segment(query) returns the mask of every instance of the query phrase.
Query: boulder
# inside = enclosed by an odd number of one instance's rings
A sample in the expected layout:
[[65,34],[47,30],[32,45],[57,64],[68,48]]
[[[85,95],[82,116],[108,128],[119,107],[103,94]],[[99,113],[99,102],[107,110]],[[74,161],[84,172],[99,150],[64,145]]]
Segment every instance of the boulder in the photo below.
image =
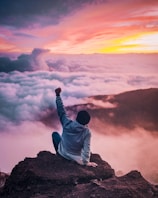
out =
[[158,187],[147,182],[141,175],[138,171],[133,171],[124,176],[120,177],[116,177],[114,171],[108,163],[102,160],[98,154],[91,154],[91,161],[97,162],[98,166],[96,168],[92,167],[82,166],[72,161],[67,160],[58,155],[53,154],[47,151],[42,151],[34,158],[26,158],[14,167],[11,174],[7,180],[3,189],[0,195],[0,197],[5,198],[54,198],[52,197],[61,198],[75,198],[100,197],[114,198],[141,197],[154,198],[158,197]]

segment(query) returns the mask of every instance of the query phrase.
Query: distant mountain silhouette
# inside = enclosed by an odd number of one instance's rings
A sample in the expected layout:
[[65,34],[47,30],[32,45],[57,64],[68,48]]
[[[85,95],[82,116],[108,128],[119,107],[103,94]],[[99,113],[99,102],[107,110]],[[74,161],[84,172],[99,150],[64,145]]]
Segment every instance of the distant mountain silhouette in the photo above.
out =
[[[138,90],[121,93],[117,95],[104,95],[92,96],[88,98],[88,103],[71,106],[66,107],[67,111],[70,116],[75,116],[79,110],[84,109],[88,110],[91,114],[92,120],[90,123],[90,127],[98,131],[99,125],[106,125],[123,127],[129,129],[133,129],[136,127],[140,127],[150,131],[158,131],[158,88],[152,88],[150,89]],[[54,110],[49,110],[49,113],[44,117],[38,118],[47,125],[52,126],[57,126],[59,123],[57,115],[56,109],[52,109]],[[106,103],[111,105],[106,107]],[[100,102],[104,103],[100,106]],[[103,104],[104,104],[105,103],[105,108]],[[95,104],[94,102],[95,99]]]
[[92,198],[96,197],[101,198],[139,198],[154,198],[158,197],[158,186],[153,185],[146,181],[138,171],[132,171],[125,175],[120,177],[116,177],[114,171],[108,163],[102,160],[98,154],[92,154],[90,159],[98,164],[96,168],[79,165],[75,162],[69,161],[59,156],[53,154],[47,151],[43,151],[38,154],[36,158],[26,158],[17,165],[14,168],[4,187],[0,193],[0,197],[5,198],[48,198],[52,197],[63,198]]
[[154,88],[152,89],[141,90],[131,91],[127,92],[112,96],[113,97],[105,96],[95,96],[90,98],[97,100],[106,101],[107,101],[113,104],[117,104],[117,108],[99,108],[95,109],[94,107],[92,108],[87,108],[90,112],[93,118],[97,118],[101,120],[102,122],[107,123],[111,125],[118,126],[122,126],[127,128],[132,129],[135,127],[141,127],[147,130],[153,131],[157,131],[158,129],[158,89]]

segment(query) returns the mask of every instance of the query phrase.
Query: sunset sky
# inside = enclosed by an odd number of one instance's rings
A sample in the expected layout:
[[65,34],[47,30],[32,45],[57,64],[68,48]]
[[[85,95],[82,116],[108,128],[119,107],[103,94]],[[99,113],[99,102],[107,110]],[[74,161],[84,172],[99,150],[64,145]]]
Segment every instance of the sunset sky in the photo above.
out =
[[77,0],[37,0],[28,1],[22,0],[0,0],[0,53],[9,53],[13,52],[20,53],[30,53],[35,48],[49,49],[53,53],[83,54],[96,53],[158,53],[158,0]]
[[[117,105],[102,101],[89,100],[89,97],[100,95],[109,95],[109,98],[120,93],[141,89],[158,88],[158,0],[0,0],[0,171],[10,172],[15,165],[26,157],[35,157],[39,151],[46,150],[54,152],[51,137],[52,131],[62,131],[61,125],[53,120],[51,112],[56,113],[55,95],[54,90],[58,87],[62,87],[62,96],[65,106],[80,104],[84,104],[90,102],[100,108],[117,108]],[[99,116],[95,123],[99,126],[97,130],[92,129],[92,152],[100,154],[116,171],[120,170],[126,173],[131,170],[138,170],[142,171],[144,175],[150,175],[158,173],[158,158],[157,154],[158,142],[158,131],[153,137],[153,132],[143,129],[137,126],[134,130],[128,130],[123,127],[108,126],[104,123],[98,124]],[[43,121],[48,117],[51,123],[47,124]],[[146,152],[150,153],[146,161]],[[100,133],[105,129],[105,134]],[[145,115],[142,108],[142,116]],[[119,131],[121,135],[115,135]],[[105,135],[108,130],[109,136]]]

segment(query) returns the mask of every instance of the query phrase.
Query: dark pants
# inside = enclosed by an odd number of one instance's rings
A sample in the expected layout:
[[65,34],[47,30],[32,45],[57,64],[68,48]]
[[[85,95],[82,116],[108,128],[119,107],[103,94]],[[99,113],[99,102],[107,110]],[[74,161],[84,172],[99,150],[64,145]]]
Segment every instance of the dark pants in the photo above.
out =
[[61,137],[59,133],[57,132],[53,132],[52,135],[52,139],[53,143],[56,153],[58,153],[58,146],[61,140]]

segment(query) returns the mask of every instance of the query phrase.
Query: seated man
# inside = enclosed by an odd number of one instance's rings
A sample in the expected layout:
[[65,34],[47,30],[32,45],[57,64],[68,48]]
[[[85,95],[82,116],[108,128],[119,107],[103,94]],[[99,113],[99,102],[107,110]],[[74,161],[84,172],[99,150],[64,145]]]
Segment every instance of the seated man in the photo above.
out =
[[64,106],[62,100],[60,96],[61,90],[61,88],[57,88],[55,91],[56,95],[56,100],[58,116],[59,116],[63,128],[63,132],[61,137],[58,132],[53,132],[52,136],[53,142],[56,152],[66,159],[76,161],[78,164],[96,167],[97,165],[96,163],[92,162],[90,162],[90,144],[91,134],[88,128],[87,124],[88,124],[90,120],[90,116],[88,112],[86,111],[82,111],[78,112],[76,119],[77,120],[71,121],[66,114]]

